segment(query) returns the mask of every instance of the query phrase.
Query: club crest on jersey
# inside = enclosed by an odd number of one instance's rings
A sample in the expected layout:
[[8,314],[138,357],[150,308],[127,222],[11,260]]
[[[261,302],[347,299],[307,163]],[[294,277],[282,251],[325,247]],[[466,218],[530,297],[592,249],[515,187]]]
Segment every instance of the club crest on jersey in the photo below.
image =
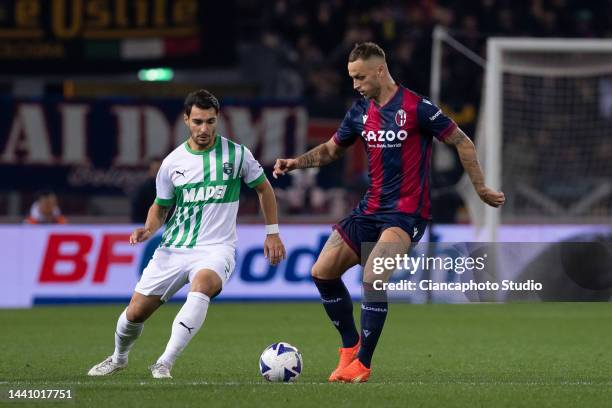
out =
[[397,125],[401,127],[405,125],[407,116],[405,111],[403,109],[399,109],[396,114],[395,117],[395,121]]
[[234,164],[232,163],[227,162],[223,163],[223,172],[228,175],[232,175],[234,171]]

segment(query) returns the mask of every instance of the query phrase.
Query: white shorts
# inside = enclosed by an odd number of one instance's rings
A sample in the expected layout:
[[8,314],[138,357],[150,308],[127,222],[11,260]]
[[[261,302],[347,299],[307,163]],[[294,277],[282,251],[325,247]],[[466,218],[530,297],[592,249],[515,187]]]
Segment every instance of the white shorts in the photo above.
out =
[[165,302],[186,284],[192,281],[196,273],[204,268],[212,270],[221,278],[223,288],[235,269],[235,250],[233,246],[227,245],[211,245],[202,249],[190,250],[157,247],[134,290],[146,296],[153,295],[162,296],[161,300]]

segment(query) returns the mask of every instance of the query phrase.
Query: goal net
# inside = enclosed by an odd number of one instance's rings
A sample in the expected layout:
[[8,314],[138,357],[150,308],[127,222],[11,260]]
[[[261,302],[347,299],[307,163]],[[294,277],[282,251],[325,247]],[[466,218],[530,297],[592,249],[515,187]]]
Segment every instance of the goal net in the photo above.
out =
[[[488,40],[484,106],[478,133],[477,144],[488,184],[505,192],[507,202],[501,211],[487,208],[478,202],[473,195],[467,197],[473,219],[483,219],[487,239],[494,240],[498,226],[502,223],[514,224],[519,223],[612,223],[612,40],[548,39],[520,38],[513,39],[493,38]],[[462,187],[461,192],[470,190]]]

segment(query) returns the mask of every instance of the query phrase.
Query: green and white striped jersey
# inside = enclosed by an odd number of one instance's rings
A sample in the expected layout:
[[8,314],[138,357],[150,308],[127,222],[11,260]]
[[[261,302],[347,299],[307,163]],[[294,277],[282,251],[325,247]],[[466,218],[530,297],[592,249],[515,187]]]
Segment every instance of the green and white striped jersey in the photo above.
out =
[[214,146],[204,151],[193,151],[186,141],[169,154],[163,161],[156,179],[157,196],[155,201],[158,205],[167,206],[176,204],[175,212],[167,223],[159,247],[182,248],[196,248],[214,244],[223,244],[236,245],[236,225],[241,179],[252,188],[265,181],[266,177],[261,166],[253,156],[249,149],[217,134]]

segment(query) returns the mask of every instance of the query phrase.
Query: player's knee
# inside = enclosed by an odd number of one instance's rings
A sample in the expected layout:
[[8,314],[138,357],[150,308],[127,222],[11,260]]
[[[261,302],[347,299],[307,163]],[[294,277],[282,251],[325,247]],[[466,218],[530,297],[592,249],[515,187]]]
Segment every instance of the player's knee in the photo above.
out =
[[311,269],[311,275],[313,278],[322,279],[323,275],[323,273],[320,266],[318,262],[316,262]]
[[129,307],[126,311],[126,317],[129,322],[134,323],[140,323],[144,322],[147,318],[148,317],[146,312],[141,308],[137,307]]
[[159,296],[152,295],[150,296],[145,296],[135,292],[126,310],[126,317],[128,321],[135,323],[141,323],[148,319],[150,316],[162,303]]
[[311,270],[311,277],[319,279],[334,279],[339,277],[343,273],[337,273],[333,267],[325,266],[322,262],[317,261],[313,266]]
[[191,287],[191,292],[199,292],[204,294],[211,299],[219,294],[222,288],[222,283],[220,278],[214,272],[206,270],[198,272],[193,280]]

